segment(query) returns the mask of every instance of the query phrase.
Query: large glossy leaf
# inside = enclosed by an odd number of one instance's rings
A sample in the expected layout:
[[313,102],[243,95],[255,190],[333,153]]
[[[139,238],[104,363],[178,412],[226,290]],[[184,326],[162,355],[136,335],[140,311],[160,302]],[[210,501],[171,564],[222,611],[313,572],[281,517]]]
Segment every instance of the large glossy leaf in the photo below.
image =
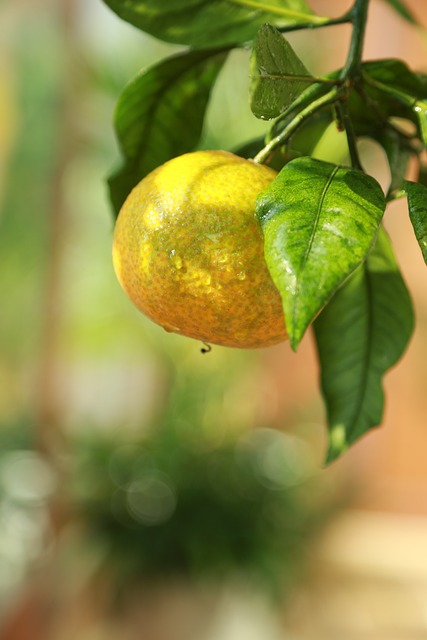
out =
[[311,75],[283,35],[271,25],[265,24],[259,30],[255,40],[251,58],[251,107],[255,116],[265,119],[271,119],[280,115],[309,84],[316,81]]
[[404,351],[412,334],[414,322],[411,300],[395,260],[388,237],[381,228],[376,245],[364,264],[352,275],[338,291],[314,323],[315,334],[321,368],[321,384],[326,405],[329,430],[329,441],[327,461],[331,462],[367,431],[381,422],[384,399],[382,380],[386,371],[396,363]]
[[273,279],[282,297],[285,317],[291,345],[295,349],[308,326],[342,283],[364,260],[374,241],[385,207],[384,194],[376,181],[362,172],[305,157],[296,159],[288,163],[269,187],[258,197],[257,212],[264,232],[266,261]]
[[156,167],[173,157],[192,150],[197,144],[201,134],[205,112],[213,85],[226,57],[224,50],[189,51],[164,60],[136,77],[124,90],[118,101],[115,116],[115,126],[121,149],[125,159],[124,166],[109,179],[112,202],[117,213],[132,188],[148,173]]
[[266,22],[282,26],[300,24],[321,24],[325,19],[313,14],[305,0],[243,0],[103,0],[119,16],[142,30],[168,42],[185,44],[197,47],[214,46],[243,43],[252,40],[260,26]]
[[424,184],[407,181],[405,183],[405,187],[407,194],[408,204],[410,217],[414,230],[417,239],[425,262],[427,265],[427,188]]

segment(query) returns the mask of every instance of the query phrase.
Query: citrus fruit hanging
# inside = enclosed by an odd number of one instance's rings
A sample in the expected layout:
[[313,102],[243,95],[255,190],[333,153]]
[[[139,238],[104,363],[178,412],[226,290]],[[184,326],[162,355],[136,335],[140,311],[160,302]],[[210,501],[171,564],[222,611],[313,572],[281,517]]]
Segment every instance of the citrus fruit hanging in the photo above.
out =
[[209,343],[242,348],[258,348],[278,343],[287,337],[280,296],[270,276],[264,258],[264,245],[261,227],[255,213],[255,204],[258,193],[268,186],[277,174],[272,169],[223,151],[198,151],[174,158],[148,174],[131,192],[119,213],[114,234],[113,261],[118,279],[128,296],[140,311],[168,331],[177,333]]

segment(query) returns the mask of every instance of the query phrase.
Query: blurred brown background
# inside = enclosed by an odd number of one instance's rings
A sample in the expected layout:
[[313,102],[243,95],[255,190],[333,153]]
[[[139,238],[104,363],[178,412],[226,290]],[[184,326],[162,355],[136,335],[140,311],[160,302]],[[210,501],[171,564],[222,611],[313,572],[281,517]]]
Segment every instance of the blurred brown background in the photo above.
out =
[[[3,302],[0,317],[0,640],[41,640],[184,639],[409,640],[427,637],[427,401],[424,389],[427,376],[427,313],[425,268],[402,201],[390,206],[385,220],[416,308],[417,330],[403,359],[385,379],[386,407],[383,425],[366,436],[330,468],[324,469],[324,411],[318,388],[318,374],[313,338],[308,334],[296,356],[286,343],[254,354],[218,348],[202,357],[199,345],[153,326],[134,310],[118,286],[111,265],[112,217],[104,179],[119,160],[112,125],[113,106],[124,84],[141,69],[178,49],[141,34],[115,17],[100,0],[3,0],[0,6],[0,289]],[[248,53],[236,52],[227,66],[210,111],[204,146],[231,148],[265,129],[250,114],[246,98]],[[372,0],[364,57],[400,57],[415,69],[427,72],[427,35],[404,21],[382,0]],[[345,27],[290,36],[308,67],[320,73],[343,64],[350,30]],[[386,185],[387,172],[383,155],[371,146],[366,149],[366,165]],[[352,4],[346,0],[312,0],[312,7],[326,15],[339,15]],[[415,15],[427,28],[427,4],[406,0]],[[125,492],[116,477],[131,468],[133,475]],[[127,509],[135,521],[121,521],[117,509]],[[201,461],[199,476],[184,473]],[[267,503],[269,530],[262,528]],[[123,458],[116,452],[133,445]],[[279,586],[271,596],[273,575]],[[144,438],[151,442],[148,458]]]

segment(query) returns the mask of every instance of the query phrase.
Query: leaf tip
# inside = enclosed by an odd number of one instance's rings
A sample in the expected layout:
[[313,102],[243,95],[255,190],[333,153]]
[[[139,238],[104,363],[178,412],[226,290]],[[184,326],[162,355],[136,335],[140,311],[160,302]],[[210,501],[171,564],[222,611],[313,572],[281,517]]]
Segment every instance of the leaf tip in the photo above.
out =
[[288,328],[288,332],[290,345],[293,351],[296,352],[303,336],[303,333],[297,328],[292,329],[294,330],[289,330],[289,326]]
[[[313,319],[311,314],[303,312],[296,308],[297,304],[296,294],[295,290],[291,290],[291,295],[295,296],[292,301],[293,307],[289,307],[289,303],[286,305],[285,316],[288,320],[287,327],[291,348],[296,351],[307,330],[312,322]],[[284,307],[285,309],[285,302]]]
[[325,466],[329,465],[339,457],[347,450],[348,446],[345,425],[341,423],[331,426],[329,434],[329,444],[325,459]]

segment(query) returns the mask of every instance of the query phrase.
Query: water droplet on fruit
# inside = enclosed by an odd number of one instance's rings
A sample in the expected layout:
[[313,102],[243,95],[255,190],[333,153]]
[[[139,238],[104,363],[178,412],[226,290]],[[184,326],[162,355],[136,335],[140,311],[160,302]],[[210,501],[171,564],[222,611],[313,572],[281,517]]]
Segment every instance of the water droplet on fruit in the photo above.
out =
[[172,325],[166,324],[164,323],[161,325],[166,332],[171,333],[180,333],[180,332],[179,328],[175,327]]
[[219,243],[221,239],[222,235],[221,233],[213,233],[209,234],[205,234],[205,237],[215,243]]

